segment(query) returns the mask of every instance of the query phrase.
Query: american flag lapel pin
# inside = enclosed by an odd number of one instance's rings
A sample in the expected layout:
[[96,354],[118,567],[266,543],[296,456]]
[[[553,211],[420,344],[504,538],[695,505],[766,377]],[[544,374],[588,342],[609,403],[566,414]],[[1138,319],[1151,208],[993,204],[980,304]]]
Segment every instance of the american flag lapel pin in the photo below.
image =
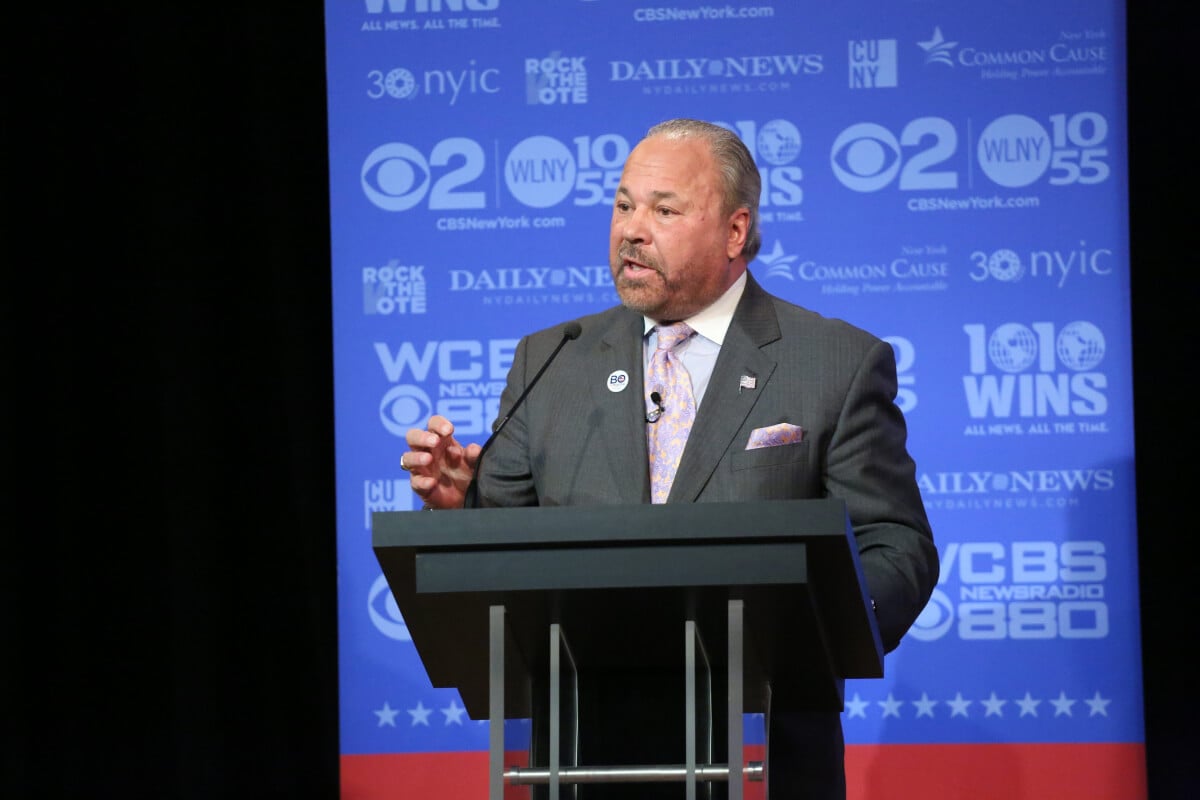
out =
[[745,389],[753,390],[756,386],[756,377],[749,375],[742,375],[739,380],[739,395]]

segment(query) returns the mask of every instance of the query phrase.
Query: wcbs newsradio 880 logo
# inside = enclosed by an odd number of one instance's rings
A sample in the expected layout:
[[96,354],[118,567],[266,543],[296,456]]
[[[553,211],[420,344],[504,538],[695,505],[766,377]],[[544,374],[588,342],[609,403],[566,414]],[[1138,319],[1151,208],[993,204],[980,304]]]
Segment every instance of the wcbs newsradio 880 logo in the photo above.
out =
[[394,385],[380,398],[379,413],[381,424],[392,434],[403,439],[409,428],[424,427],[431,415],[436,414],[446,417],[454,424],[457,434],[468,437],[486,434],[492,421],[498,417],[499,404],[518,339],[494,339],[490,340],[448,340],[419,343],[404,342],[394,349],[386,343],[376,341],[374,349],[387,381]]
[[1109,636],[1109,616],[1106,596],[1107,560],[1105,543],[1095,540],[1064,541],[1029,540],[1017,541],[950,542],[942,546],[939,580],[930,601],[908,633],[919,641],[935,641],[953,633],[962,640],[1004,640],[1100,639]]

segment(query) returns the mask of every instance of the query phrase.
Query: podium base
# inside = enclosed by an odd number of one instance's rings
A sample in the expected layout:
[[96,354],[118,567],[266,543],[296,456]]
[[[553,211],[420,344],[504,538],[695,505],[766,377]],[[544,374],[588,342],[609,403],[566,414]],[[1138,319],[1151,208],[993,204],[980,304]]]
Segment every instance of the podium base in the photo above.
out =
[[[604,675],[597,683],[614,696],[608,701],[602,692],[585,691],[582,705],[580,685],[590,686],[590,681],[581,680],[567,637],[559,624],[550,624],[549,695],[545,713],[535,714],[530,752],[531,768],[504,770],[504,698],[507,631],[505,606],[491,605],[489,613],[490,731],[489,800],[503,800],[504,785],[543,785],[548,791],[534,793],[549,800],[577,796],[577,784],[644,784],[683,783],[685,800],[709,799],[717,796],[743,800],[742,782],[750,771],[743,764],[743,691],[744,601],[730,598],[726,605],[727,670],[723,676],[715,676],[701,632],[695,620],[684,621],[683,675],[655,675],[655,679],[635,681],[633,687],[613,680],[621,675]],[[674,752],[682,739],[685,763],[681,765],[661,764],[580,767],[580,756],[627,754],[630,730],[642,754],[654,759]],[[682,683],[684,690],[683,732],[668,718],[637,720],[638,712],[653,708],[661,715],[663,698]],[[588,714],[598,745],[594,750],[580,740],[581,705],[604,706]],[[728,764],[714,764],[715,719],[725,723],[724,754],[730,754]],[[712,699],[722,682],[726,703],[717,708]],[[763,780],[765,764],[754,764],[751,779]],[[675,794],[646,788],[640,794],[669,797]],[[605,797],[611,793],[601,790],[585,792],[584,798]],[[595,721],[607,719],[609,724],[596,726]],[[717,782],[723,783],[722,791],[715,791]]]

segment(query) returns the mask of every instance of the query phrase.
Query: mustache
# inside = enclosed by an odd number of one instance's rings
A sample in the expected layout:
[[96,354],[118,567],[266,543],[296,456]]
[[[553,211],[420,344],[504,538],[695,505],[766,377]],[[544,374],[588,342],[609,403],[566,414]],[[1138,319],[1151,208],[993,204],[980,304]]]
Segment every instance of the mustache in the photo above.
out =
[[618,249],[618,257],[623,260],[628,260],[633,261],[652,269],[658,272],[662,271],[656,261],[645,253],[640,247],[632,244],[622,244]]

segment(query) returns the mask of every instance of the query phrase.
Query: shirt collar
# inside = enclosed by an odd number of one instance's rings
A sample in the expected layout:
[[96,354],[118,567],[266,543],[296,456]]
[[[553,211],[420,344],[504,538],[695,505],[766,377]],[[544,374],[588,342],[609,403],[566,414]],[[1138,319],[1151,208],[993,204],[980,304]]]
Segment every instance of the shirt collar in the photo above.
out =
[[[747,279],[747,271],[743,271],[731,286],[712,304],[691,317],[684,320],[697,334],[721,346],[734,313],[744,291]],[[648,317],[644,317],[644,334],[647,334],[659,323]]]

